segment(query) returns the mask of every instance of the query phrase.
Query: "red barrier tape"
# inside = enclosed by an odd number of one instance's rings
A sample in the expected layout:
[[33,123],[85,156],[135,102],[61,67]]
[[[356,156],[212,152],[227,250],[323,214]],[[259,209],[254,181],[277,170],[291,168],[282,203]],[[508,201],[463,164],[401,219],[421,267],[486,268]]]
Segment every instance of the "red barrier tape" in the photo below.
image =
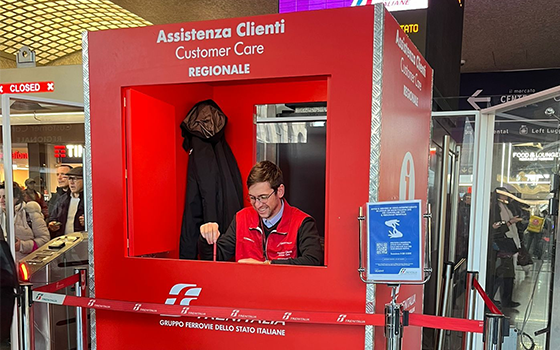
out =
[[223,307],[189,306],[171,305],[148,303],[140,303],[100,299],[96,299],[33,291],[33,301],[101,310],[120,311],[137,313],[154,314],[164,316],[177,316],[230,319],[253,321],[259,320],[315,324],[361,325],[385,326],[385,316],[381,314],[339,313],[296,311],[255,309]]
[[493,302],[489,296],[486,293],[482,287],[476,279],[473,279],[473,285],[478,292],[484,300],[485,304],[492,313],[501,315],[503,314]]
[[34,289],[34,291],[46,292],[53,293],[60,290],[61,289],[68,287],[75,284],[75,283],[79,282],[80,278],[80,274],[76,274],[61,280],[54,283],[48,284]]
[[409,324],[413,326],[424,327],[438,329],[443,329],[453,331],[483,333],[483,321],[462,319],[427,315],[410,313],[409,316]]
[[[81,297],[58,294],[54,292],[77,283],[80,278],[80,274],[76,274],[60,281],[37,288],[33,291],[33,301],[101,310],[154,314],[164,316],[175,316],[230,319],[252,321],[271,321],[316,324],[359,325],[385,326],[385,315],[379,314],[372,314],[350,313],[345,314],[321,312],[253,309],[222,307],[192,306],[171,305],[151,303],[141,303]],[[454,331],[479,333],[483,333],[483,321],[461,319],[410,313],[409,318],[409,325]],[[495,306],[475,278],[474,286],[481,295],[492,312],[501,314],[500,310]]]

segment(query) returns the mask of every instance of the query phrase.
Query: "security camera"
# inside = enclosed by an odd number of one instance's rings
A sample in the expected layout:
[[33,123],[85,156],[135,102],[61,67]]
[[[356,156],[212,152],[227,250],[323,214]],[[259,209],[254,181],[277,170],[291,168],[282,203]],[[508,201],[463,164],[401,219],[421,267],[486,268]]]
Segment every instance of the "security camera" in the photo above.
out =
[[461,58],[460,65],[463,66],[464,66],[466,62],[466,60],[462,59]]

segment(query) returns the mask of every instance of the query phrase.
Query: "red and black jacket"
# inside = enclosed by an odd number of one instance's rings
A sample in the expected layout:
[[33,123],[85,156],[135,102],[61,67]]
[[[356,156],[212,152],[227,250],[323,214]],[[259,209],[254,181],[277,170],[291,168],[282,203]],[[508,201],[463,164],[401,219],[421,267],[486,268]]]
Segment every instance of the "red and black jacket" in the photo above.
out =
[[[247,258],[251,258],[261,261],[269,260],[274,264],[313,265],[323,265],[324,256],[314,219],[303,211],[291,206],[284,199],[284,208],[281,220],[270,229],[266,229],[257,212],[250,206],[239,211],[225,234],[218,239],[218,260],[230,260],[234,255],[236,261]],[[265,230],[270,230],[267,237]]]

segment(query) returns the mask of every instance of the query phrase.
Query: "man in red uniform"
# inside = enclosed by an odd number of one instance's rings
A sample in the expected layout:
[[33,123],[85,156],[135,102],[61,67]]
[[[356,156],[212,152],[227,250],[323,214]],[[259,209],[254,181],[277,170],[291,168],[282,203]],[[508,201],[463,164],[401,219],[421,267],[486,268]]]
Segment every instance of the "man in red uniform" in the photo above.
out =
[[252,168],[247,180],[247,184],[251,206],[243,209],[238,212],[224,235],[220,235],[218,224],[211,222],[200,226],[200,233],[209,244],[217,243],[217,260],[229,260],[235,256],[235,260],[240,263],[261,264],[318,265],[323,265],[323,252],[314,219],[309,215],[298,209],[289,205],[284,198],[285,190],[282,173],[278,166],[269,161],[263,161],[258,163]]

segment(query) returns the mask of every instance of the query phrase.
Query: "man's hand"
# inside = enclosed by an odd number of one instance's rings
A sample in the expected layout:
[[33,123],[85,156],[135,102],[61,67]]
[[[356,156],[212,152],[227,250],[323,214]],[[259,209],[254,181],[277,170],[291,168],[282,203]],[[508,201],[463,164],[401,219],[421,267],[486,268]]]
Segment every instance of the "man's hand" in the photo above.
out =
[[15,251],[19,252],[20,250],[20,240],[18,239],[16,239],[15,244]]
[[53,231],[57,231],[59,230],[61,226],[59,222],[51,221],[48,225],[49,230]]
[[522,221],[523,219],[518,216],[516,216],[512,218],[508,221],[512,224]]
[[205,238],[209,245],[210,244],[214,244],[217,242],[218,238],[220,235],[219,228],[218,230],[219,225],[218,224],[214,222],[209,222],[211,223],[207,223],[200,226],[200,232],[204,239]]
[[82,216],[79,216],[79,221],[81,226],[85,226],[85,219],[84,215],[80,215]]
[[261,261],[251,258],[245,258],[247,259],[242,259],[238,260],[238,263],[253,264],[262,264],[266,265],[270,264],[270,261]]
[[502,226],[503,222],[501,221],[497,222],[496,222],[492,224],[492,226],[495,230],[496,229]]

